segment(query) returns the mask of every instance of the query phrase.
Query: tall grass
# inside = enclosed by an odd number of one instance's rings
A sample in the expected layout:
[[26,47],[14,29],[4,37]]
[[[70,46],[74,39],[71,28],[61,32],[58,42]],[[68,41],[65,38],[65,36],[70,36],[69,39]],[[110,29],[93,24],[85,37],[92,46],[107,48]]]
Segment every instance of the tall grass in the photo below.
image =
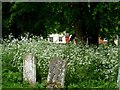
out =
[[[11,79],[11,81],[18,83],[17,82],[23,83],[22,82],[22,76],[23,58],[26,53],[30,53],[30,52],[34,54],[37,60],[37,79],[39,83],[40,83],[44,82],[47,78],[49,65],[49,61],[53,58],[55,57],[59,57],[63,59],[63,60],[67,60],[67,68],[65,82],[65,87],[71,88],[75,87],[90,88],[115,88],[117,87],[118,61],[118,48],[112,45],[101,45],[96,49],[93,48],[86,45],[87,46],[82,45],[82,44],[78,46],[74,44],[68,43],[70,44],[58,44],[50,43],[44,40],[42,40],[38,37],[29,38],[29,39],[22,37],[22,39],[20,40],[16,39],[8,40],[4,40],[3,45],[2,59],[3,71],[3,87],[5,83],[4,80],[6,78]],[[20,80],[16,80],[16,78],[12,77],[12,75],[8,78],[9,75],[8,75],[10,71],[15,72],[21,77],[17,78]],[[14,76],[17,74],[13,75]]]
[[0,44],[0,90],[2,87],[2,44]]

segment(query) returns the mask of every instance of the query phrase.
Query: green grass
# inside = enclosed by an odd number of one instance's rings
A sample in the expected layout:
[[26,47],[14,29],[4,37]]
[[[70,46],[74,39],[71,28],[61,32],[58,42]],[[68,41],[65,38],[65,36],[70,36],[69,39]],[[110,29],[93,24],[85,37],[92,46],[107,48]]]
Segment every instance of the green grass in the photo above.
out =
[[2,61],[2,75],[3,73],[2,80],[3,78],[2,86],[5,87],[14,87],[21,88],[30,87],[28,84],[23,82],[22,77],[22,68],[23,64],[22,62],[25,54],[30,52],[34,54],[37,60],[37,72],[38,70],[37,77],[37,81],[36,88],[44,88],[46,87],[45,83],[47,79],[49,62],[52,58],[57,57],[59,57],[68,62],[67,67],[65,82],[65,87],[68,88],[117,88],[117,74],[118,64],[117,60],[118,56],[118,48],[112,45],[101,45],[95,50],[94,48],[87,46],[82,45],[78,46],[73,44],[56,44],[48,43],[47,41],[41,40],[38,38],[33,38],[31,39],[25,39],[20,41],[15,39],[11,41],[9,40],[5,40],[3,44]]
[[0,90],[2,87],[2,46],[4,45],[0,44]]

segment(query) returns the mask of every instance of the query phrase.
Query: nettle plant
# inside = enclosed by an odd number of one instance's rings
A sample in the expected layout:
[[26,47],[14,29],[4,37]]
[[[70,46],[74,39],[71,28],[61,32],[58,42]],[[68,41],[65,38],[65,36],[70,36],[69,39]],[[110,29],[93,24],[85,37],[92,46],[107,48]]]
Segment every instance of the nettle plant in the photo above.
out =
[[21,37],[21,40],[16,39],[8,40],[4,40],[3,44],[3,48],[2,59],[4,65],[10,66],[15,69],[10,69],[13,70],[17,70],[22,73],[23,62],[23,58],[26,53],[32,53],[36,56],[37,62],[37,78],[39,78],[43,81],[47,79],[49,65],[49,61],[53,58],[55,57],[59,57],[63,59],[63,60],[67,60],[66,82],[66,86],[67,85],[70,83],[76,83],[84,81],[95,80],[101,80],[113,82],[117,82],[118,60],[118,48],[114,46],[110,45],[101,45],[96,49],[93,48],[88,46],[88,45],[85,46],[81,44],[82,45],[78,46],[74,44],[68,43],[70,44],[61,44],[49,43],[49,42],[45,40],[41,40],[39,37],[35,37],[35,35],[33,38],[29,38]]

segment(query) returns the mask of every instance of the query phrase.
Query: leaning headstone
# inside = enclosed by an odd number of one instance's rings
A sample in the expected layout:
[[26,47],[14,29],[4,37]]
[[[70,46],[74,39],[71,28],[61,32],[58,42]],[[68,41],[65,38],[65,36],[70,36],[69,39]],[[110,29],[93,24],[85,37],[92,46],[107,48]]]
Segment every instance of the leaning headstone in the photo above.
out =
[[29,53],[25,55],[23,62],[23,80],[28,82],[30,85],[34,86],[36,83],[36,61],[35,56],[31,53]]
[[54,58],[54,59],[50,61],[49,67],[49,71],[47,81],[47,88],[63,88],[64,86],[65,73],[66,69],[66,62],[58,58]]

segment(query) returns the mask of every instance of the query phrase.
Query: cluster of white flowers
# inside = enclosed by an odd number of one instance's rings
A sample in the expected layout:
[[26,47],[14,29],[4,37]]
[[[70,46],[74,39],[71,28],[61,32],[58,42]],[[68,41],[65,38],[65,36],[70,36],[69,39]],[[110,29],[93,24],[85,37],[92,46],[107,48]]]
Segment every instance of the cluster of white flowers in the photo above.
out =
[[[56,56],[61,58],[65,60],[67,60],[68,64],[67,72],[70,73],[67,75],[71,74],[75,75],[78,74],[77,77],[81,78],[82,75],[85,75],[85,71],[87,74],[91,70],[93,70],[93,74],[95,72],[102,72],[101,74],[105,75],[106,79],[107,78],[111,76],[109,75],[114,76],[117,74],[116,70],[118,65],[117,58],[118,56],[117,49],[118,51],[117,47],[107,46],[102,47],[102,46],[95,50],[93,48],[81,46],[77,46],[72,44],[68,45],[69,44],[58,44],[50,43],[46,41],[40,39],[36,39],[38,40],[32,38],[28,39],[24,37],[21,37],[22,40],[20,41],[17,39],[13,39],[11,42],[7,43],[4,49],[5,49],[3,52],[3,62],[4,60],[6,55],[10,58],[7,60],[11,60],[11,65],[19,69],[20,72],[22,72],[22,66],[23,58],[26,53],[32,53],[36,56],[37,62],[37,67],[43,76],[43,78],[48,74],[49,62],[52,58],[56,57]],[[7,61],[6,59],[5,61]]]

